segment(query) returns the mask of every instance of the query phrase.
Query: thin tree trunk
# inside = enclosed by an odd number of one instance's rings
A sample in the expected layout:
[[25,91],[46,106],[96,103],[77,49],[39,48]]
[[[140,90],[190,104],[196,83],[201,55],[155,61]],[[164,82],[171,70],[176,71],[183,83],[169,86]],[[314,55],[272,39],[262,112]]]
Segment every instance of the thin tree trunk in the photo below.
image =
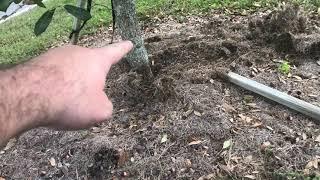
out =
[[[81,26],[82,21],[79,19],[75,17],[74,18],[73,27],[73,31],[77,31]],[[71,38],[71,44],[76,45],[78,43],[79,35],[80,32],[77,32],[73,33],[73,34]],[[77,6],[81,8],[85,8],[86,4],[86,0],[78,0],[77,2]]]
[[128,62],[133,69],[141,70],[141,72],[147,76],[146,78],[149,79],[153,77],[149,64],[148,54],[144,45],[144,41],[141,32],[136,13],[135,0],[113,0],[113,5],[115,16],[116,26],[123,40],[131,40],[135,44],[135,48],[126,58]]

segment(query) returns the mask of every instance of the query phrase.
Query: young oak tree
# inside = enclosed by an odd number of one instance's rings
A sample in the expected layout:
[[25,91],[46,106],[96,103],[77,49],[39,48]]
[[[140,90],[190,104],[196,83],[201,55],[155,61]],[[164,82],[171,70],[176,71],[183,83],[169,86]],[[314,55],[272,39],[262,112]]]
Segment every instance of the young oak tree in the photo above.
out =
[[[122,39],[125,40],[129,40],[133,42],[135,46],[134,50],[126,57],[127,62],[128,62],[132,69],[136,70],[138,73],[143,74],[144,79],[147,81],[152,81],[153,75],[150,67],[148,58],[148,54],[145,47],[136,12],[135,0],[111,0],[113,19],[113,29],[117,28]],[[92,0],[78,0],[77,6],[69,5],[68,4],[63,6],[67,12],[75,17],[72,31],[69,37],[72,44],[76,44],[78,40],[79,33],[91,17]],[[54,16],[55,10],[61,6],[47,10],[38,20],[35,25],[34,32],[36,36],[38,36],[45,32],[52,20]],[[0,0],[0,11],[4,11],[8,8],[11,3],[19,3],[24,0]],[[32,4],[36,4],[41,7],[46,8],[42,0],[27,0]],[[86,3],[87,6],[86,9],[84,8]]]
[[127,56],[127,60],[131,67],[135,69],[139,72],[144,75],[144,80],[150,81],[154,78],[149,64],[148,54],[144,45],[144,42],[137,17],[136,12],[135,0],[111,0],[113,12],[114,22],[119,31],[119,33],[124,40],[130,40],[135,44],[135,49]]

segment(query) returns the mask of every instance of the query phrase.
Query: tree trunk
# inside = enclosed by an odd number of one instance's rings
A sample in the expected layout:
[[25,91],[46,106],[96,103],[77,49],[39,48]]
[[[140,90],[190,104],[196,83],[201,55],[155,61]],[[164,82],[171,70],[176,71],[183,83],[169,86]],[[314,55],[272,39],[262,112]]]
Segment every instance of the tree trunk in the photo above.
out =
[[[73,31],[77,31],[81,26],[82,21],[79,19],[75,17],[74,18],[73,27]],[[73,34],[71,38],[71,44],[76,45],[78,43],[79,35],[80,32],[77,32],[73,33]],[[81,8],[85,8],[86,4],[86,0],[78,0],[77,2],[77,6]]]
[[131,67],[134,69],[140,70],[146,77],[148,79],[152,78],[153,76],[149,65],[148,54],[144,45],[144,41],[141,32],[136,13],[135,0],[113,0],[113,7],[114,9],[116,26],[123,40],[129,40],[133,42],[135,46],[135,48],[126,58]]

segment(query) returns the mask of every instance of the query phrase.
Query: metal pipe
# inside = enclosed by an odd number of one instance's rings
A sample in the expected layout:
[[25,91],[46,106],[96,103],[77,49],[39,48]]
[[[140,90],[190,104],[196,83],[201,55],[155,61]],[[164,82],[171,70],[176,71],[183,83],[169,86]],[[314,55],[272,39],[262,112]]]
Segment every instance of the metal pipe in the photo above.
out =
[[306,102],[282,92],[264,85],[257,82],[244,77],[232,72],[230,72],[226,74],[226,78],[231,82],[243,88],[256,93],[267,98],[279,103],[290,108],[308,116],[320,121],[320,108],[307,102]]

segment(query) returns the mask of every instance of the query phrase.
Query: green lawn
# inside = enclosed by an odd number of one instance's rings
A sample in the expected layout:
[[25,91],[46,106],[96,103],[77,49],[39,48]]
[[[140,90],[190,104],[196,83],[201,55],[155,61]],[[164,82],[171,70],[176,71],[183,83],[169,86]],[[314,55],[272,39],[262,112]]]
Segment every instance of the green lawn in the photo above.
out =
[[[0,25],[0,63],[4,64],[21,62],[30,58],[44,51],[46,48],[55,43],[66,39],[70,32],[73,18],[64,12],[62,8],[58,8],[55,14],[53,22],[45,33],[39,37],[35,37],[33,34],[33,28],[36,21],[46,10],[42,8],[37,8],[29,12],[6,22]],[[254,9],[264,7],[271,7],[276,5],[280,0],[263,0],[259,1],[249,0],[178,0],[137,0],[137,4],[139,16],[151,17],[156,14],[180,14],[206,12],[211,9],[223,8],[242,9]],[[90,20],[83,33],[92,33],[99,27],[108,25],[111,20],[110,2],[102,0],[95,0],[95,4],[103,4],[104,6],[95,5],[93,8],[93,18]],[[49,0],[46,4],[47,8],[51,8],[67,4],[75,4],[75,0]],[[293,0],[299,3],[309,6],[316,7],[320,7],[320,0]]]

